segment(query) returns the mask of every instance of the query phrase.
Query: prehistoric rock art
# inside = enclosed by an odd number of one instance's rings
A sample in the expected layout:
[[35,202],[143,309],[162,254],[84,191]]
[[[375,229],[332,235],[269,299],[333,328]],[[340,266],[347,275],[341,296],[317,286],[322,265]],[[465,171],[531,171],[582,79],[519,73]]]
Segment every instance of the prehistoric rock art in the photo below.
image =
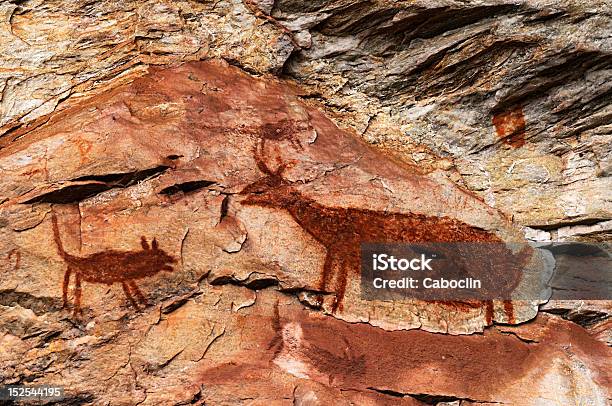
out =
[[[571,405],[572,399],[581,397],[599,405],[606,405],[606,391],[597,389],[607,387],[610,376],[600,358],[609,359],[610,349],[582,331],[578,325],[545,314],[527,325],[494,327],[481,334],[466,336],[431,334],[417,330],[392,332],[370,326],[366,323],[350,324],[296,307],[283,299],[278,306],[275,296],[262,295],[255,306],[245,310],[245,314],[258,317],[256,321],[240,323],[242,336],[257,335],[260,351],[256,359],[249,356],[254,347],[246,343],[228,360],[222,360],[202,370],[202,382],[209,385],[209,391],[217,396],[222,393],[229,399],[242,398],[261,389],[256,383],[260,382],[272,392],[279,389],[267,374],[280,370],[300,382],[315,381],[322,384],[321,391],[329,387],[344,390],[377,389],[382,393],[395,395],[388,402],[358,403],[353,404],[383,404],[396,405],[406,398],[415,400],[414,405],[424,405],[446,401],[489,404],[533,405],[557,392],[559,402]],[[582,367],[593,371],[592,378],[578,377],[577,373]],[[337,394],[334,400],[325,404],[343,404],[341,395]],[[272,372],[264,367],[270,358],[275,367]],[[557,378],[555,385],[545,384],[553,377]],[[311,354],[316,351],[325,361]],[[268,343],[275,343],[270,352]],[[465,380],[466,371],[471,377]]]
[[67,306],[68,291],[71,274],[75,274],[75,292],[73,316],[76,317],[81,311],[82,281],[110,285],[116,282],[120,282],[126,296],[135,308],[140,308],[132,295],[134,293],[143,305],[147,304],[146,299],[136,284],[136,280],[152,276],[161,271],[173,272],[174,268],[170,265],[178,261],[158,246],[156,239],[154,238],[150,247],[145,236],[141,237],[142,251],[125,251],[107,250],[84,257],[80,257],[69,254],[64,250],[61,238],[56,214],[52,210],[51,215],[54,241],[56,245],[57,251],[67,266],[64,276],[62,289],[63,295],[63,307]]
[[[358,274],[361,242],[443,242],[500,243],[498,257],[512,257],[503,242],[521,240],[522,236],[503,214],[438,174],[426,174],[390,158],[338,127],[320,111],[300,100],[293,88],[280,81],[255,78],[221,61],[206,61],[157,71],[70,111],[41,128],[41,138],[29,144],[28,138],[2,152],[8,203],[26,206],[79,202],[82,234],[89,252],[95,252],[101,231],[112,224],[116,233],[123,221],[151,222],[146,214],[154,208],[157,216],[165,220],[148,233],[158,235],[172,229],[176,239],[182,239],[183,255],[198,252],[198,265],[191,265],[192,278],[199,279],[194,270],[210,269],[219,282],[242,281],[249,286],[257,286],[250,275],[305,292],[306,300],[348,321],[366,320],[375,311],[371,323],[389,328],[422,328],[445,331],[475,332],[494,322],[524,321],[534,316],[536,304],[530,303],[504,307],[501,302],[461,303],[403,301],[411,313],[406,314],[403,307],[365,300],[360,295]],[[487,274],[511,294],[542,283],[536,280],[526,280],[516,267]],[[87,156],[104,156],[104,162],[75,159],[65,163],[60,152],[67,147],[76,158],[82,156],[82,145],[88,145]],[[279,218],[292,218],[280,235],[284,241],[270,250]],[[203,255],[191,243],[223,247],[219,256],[208,250]],[[22,174],[44,166],[46,173],[30,177],[24,186]],[[126,296],[140,296],[126,279]],[[32,157],[14,161],[12,155]],[[123,161],[124,151],[134,151]],[[462,320],[472,320],[465,328]]]
[[[223,61],[213,60],[151,70],[146,76],[86,101],[0,149],[0,257],[3,266],[0,281],[0,381],[63,384],[67,389],[66,404],[99,403],[154,405],[190,404],[259,404],[417,405],[450,402],[532,406],[531,399],[556,399],[570,405],[582,396],[593,405],[604,406],[609,398],[609,350],[605,344],[605,325],[599,325],[597,333],[555,315],[537,314],[538,302],[514,300],[477,301],[367,300],[360,296],[357,274],[361,241],[467,241],[476,244],[524,245],[522,231],[502,212],[452,181],[448,171],[414,170],[414,166],[388,156],[335,125],[320,105],[291,84],[266,76],[257,78]],[[540,265],[536,254],[524,258],[531,273],[518,279],[514,268],[490,274],[518,294],[543,282],[535,277]],[[76,278],[75,307],[81,308],[82,285],[87,282],[87,320],[67,319],[61,309],[62,299],[69,304],[68,283]],[[495,148],[514,154],[531,149],[533,138],[527,148],[506,148],[493,131],[490,117],[483,118]],[[15,268],[16,253],[4,264],[13,248],[22,254],[20,266]],[[146,294],[156,305],[141,308]],[[171,252],[164,241],[176,241],[177,250]],[[123,303],[143,309],[126,313]],[[63,231],[71,223],[80,233]],[[142,250],[133,246],[141,235]],[[512,106],[516,103],[504,101],[494,105]],[[120,282],[125,294],[116,294]],[[199,14],[183,14],[187,20]]]
[[[348,278],[354,278],[359,275],[360,263],[360,248],[362,243],[404,242],[411,243],[436,242],[503,242],[495,235],[452,218],[399,213],[393,213],[353,208],[327,207],[303,195],[289,182],[282,177],[287,164],[281,164],[274,171],[266,161],[266,140],[289,139],[293,145],[300,145],[291,136],[292,127],[283,122],[277,127],[266,126],[261,129],[259,142],[254,149],[254,156],[258,169],[266,176],[247,186],[240,192],[248,197],[241,204],[284,209],[289,212],[296,222],[317,241],[325,247],[327,252],[318,288],[323,292],[335,292],[336,296],[332,308],[332,312],[342,308]],[[507,296],[520,282],[520,267],[525,263],[525,259],[513,264],[511,251],[501,245],[494,251],[490,251],[486,254],[508,258],[506,268],[499,267],[494,274],[482,276],[498,280],[496,286],[505,286]],[[492,304],[488,302],[487,307],[487,319],[490,324]],[[524,257],[529,254],[526,250],[518,255]],[[499,278],[505,282],[499,284]],[[496,292],[489,292],[490,296]]]
[[304,340],[301,324],[297,321],[282,322],[279,312],[279,306],[278,301],[274,308],[274,316],[272,320],[272,325],[276,334],[268,346],[273,352],[273,362],[297,377],[310,378],[311,369],[315,369],[317,375],[323,374],[329,377],[328,379],[333,382],[334,374],[338,371],[343,371],[347,375],[357,378],[365,373],[365,354],[357,355],[353,350],[346,337],[342,337],[345,346],[339,354],[318,346],[310,344]]

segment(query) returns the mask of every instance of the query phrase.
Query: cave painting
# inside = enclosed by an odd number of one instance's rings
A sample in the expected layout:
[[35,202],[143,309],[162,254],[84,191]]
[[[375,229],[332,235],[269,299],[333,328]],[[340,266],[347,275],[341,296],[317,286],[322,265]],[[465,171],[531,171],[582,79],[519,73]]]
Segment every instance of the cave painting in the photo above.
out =
[[[262,127],[253,153],[257,167],[265,176],[246,186],[240,193],[246,196],[241,204],[286,210],[301,228],[327,249],[318,289],[324,293],[336,293],[331,309],[333,313],[343,308],[343,301],[346,291],[348,279],[360,275],[360,251],[361,243],[378,242],[401,242],[412,243],[435,242],[503,242],[497,236],[484,230],[448,217],[436,217],[410,213],[397,213],[355,208],[329,207],[321,204],[301,193],[294,184],[284,179],[283,172],[288,168],[286,163],[273,165],[266,161],[266,141],[290,140],[293,145],[291,125],[282,121],[276,128]],[[502,278],[503,284],[511,291],[520,283],[520,269],[516,267],[509,269],[500,269],[497,275],[488,275],[492,278]],[[490,300],[486,305],[486,315],[487,323],[491,324],[493,313],[493,305]],[[476,303],[450,304],[465,309],[480,306],[482,302]],[[512,256],[512,252],[500,243],[500,255]],[[520,263],[524,263],[524,256]]]
[[59,231],[57,215],[52,210],[51,215],[54,239],[58,253],[67,265],[67,269],[64,275],[63,286],[63,306],[67,307],[67,297],[71,274],[75,273],[75,292],[73,316],[76,317],[81,311],[82,281],[111,285],[116,282],[120,282],[126,296],[134,307],[138,309],[138,305],[133,296],[134,294],[143,305],[147,305],[146,299],[136,284],[136,280],[152,276],[161,271],[174,271],[174,267],[170,266],[178,261],[159,247],[155,237],[150,246],[144,236],[141,237],[142,250],[132,251],[105,250],[88,256],[80,257],[69,254],[64,250]]
[[302,324],[299,320],[281,322],[278,300],[274,308],[274,316],[272,324],[275,334],[268,346],[268,350],[273,350],[273,362],[290,373],[305,378],[309,377],[313,370],[324,374],[331,383],[334,377],[349,374],[353,376],[363,375],[365,371],[365,354],[356,354],[347,339],[343,336],[339,337],[343,345],[336,343],[328,343],[330,348],[326,349],[305,339],[302,328]]

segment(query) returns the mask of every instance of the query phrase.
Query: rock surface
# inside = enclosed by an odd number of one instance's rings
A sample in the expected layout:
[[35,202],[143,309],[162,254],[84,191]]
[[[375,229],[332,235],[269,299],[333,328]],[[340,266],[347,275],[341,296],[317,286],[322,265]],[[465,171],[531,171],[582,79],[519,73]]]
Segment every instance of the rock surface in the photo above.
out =
[[[361,240],[418,241],[608,241],[612,216],[610,190],[610,5],[604,2],[489,1],[479,2],[312,1],[93,1],[38,0],[2,3],[0,101],[0,380],[4,384],[60,384],[68,390],[64,404],[260,404],[329,405],[607,404],[611,401],[610,301],[435,303],[411,300],[389,302],[364,300],[359,294],[358,245]],[[515,281],[518,293],[536,289],[542,282],[529,273]],[[530,269],[547,267],[547,259],[536,253],[530,257]]]
[[[6,251],[21,250],[21,269],[4,280],[5,286],[19,285],[25,273],[39,268],[49,281],[61,281],[63,267],[72,264],[62,251],[87,259],[93,268],[113,267],[105,258],[91,256],[106,250],[135,250],[141,238],[157,238],[159,245],[188,271],[175,280],[199,280],[207,274],[211,283],[238,283],[253,287],[277,284],[282,290],[298,292],[307,303],[350,322],[364,321],[390,329],[421,328],[434,332],[472,333],[495,321],[515,323],[534,318],[538,303],[517,303],[515,307],[492,302],[470,307],[412,301],[374,302],[362,300],[359,293],[359,243],[373,241],[520,241],[521,235],[503,215],[440,176],[419,174],[406,165],[396,163],[336,127],[316,109],[306,106],[284,83],[253,78],[224,62],[190,63],[170,70],[163,70],[102,95],[49,121],[45,126],[1,151],[3,176]],[[31,256],[30,241],[49,254],[43,263]],[[529,289],[538,282],[523,274],[516,290]],[[545,259],[533,256],[532,267],[545,267]],[[33,294],[43,288],[32,283],[26,291]],[[119,281],[90,276],[92,282]],[[101,296],[90,301],[114,305]],[[126,259],[123,268],[131,268],[136,260]],[[158,272],[172,262],[161,260]],[[47,263],[55,259],[57,270]],[[111,308],[103,307],[98,310],[107,313]]]

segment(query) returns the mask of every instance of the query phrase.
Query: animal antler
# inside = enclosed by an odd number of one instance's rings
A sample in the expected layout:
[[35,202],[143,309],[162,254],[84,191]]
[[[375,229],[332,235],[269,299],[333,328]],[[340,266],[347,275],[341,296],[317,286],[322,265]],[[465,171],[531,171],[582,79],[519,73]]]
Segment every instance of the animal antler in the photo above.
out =
[[262,137],[259,142],[255,145],[254,152],[254,156],[258,169],[263,173],[271,177],[275,177],[278,176],[278,171],[274,172],[269,169],[265,162],[264,155],[265,151],[264,151],[266,139]]
[[266,163],[264,158],[265,138],[262,138],[254,148],[254,156],[258,169],[266,176],[246,186],[239,194],[247,194],[261,191],[262,187],[266,189],[276,187],[287,182],[283,179],[282,175],[288,164],[282,164],[275,170],[271,170]]

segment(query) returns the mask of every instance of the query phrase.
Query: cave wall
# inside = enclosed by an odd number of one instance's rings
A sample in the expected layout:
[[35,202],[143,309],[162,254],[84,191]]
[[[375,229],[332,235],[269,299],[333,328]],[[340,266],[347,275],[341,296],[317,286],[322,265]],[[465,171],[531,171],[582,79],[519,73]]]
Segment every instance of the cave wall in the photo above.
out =
[[[140,1],[32,0],[0,3],[0,174],[0,381],[4,384],[62,384],[68,393],[62,404],[367,404],[514,405],[581,404],[605,405],[610,402],[610,301],[489,301],[468,305],[442,302],[365,300],[359,293],[358,244],[364,240],[407,241],[608,242],[612,225],[610,166],[610,3],[566,1]],[[524,277],[515,281],[519,291],[531,290],[543,281]],[[545,257],[533,255],[528,266],[536,270],[550,266]]]

